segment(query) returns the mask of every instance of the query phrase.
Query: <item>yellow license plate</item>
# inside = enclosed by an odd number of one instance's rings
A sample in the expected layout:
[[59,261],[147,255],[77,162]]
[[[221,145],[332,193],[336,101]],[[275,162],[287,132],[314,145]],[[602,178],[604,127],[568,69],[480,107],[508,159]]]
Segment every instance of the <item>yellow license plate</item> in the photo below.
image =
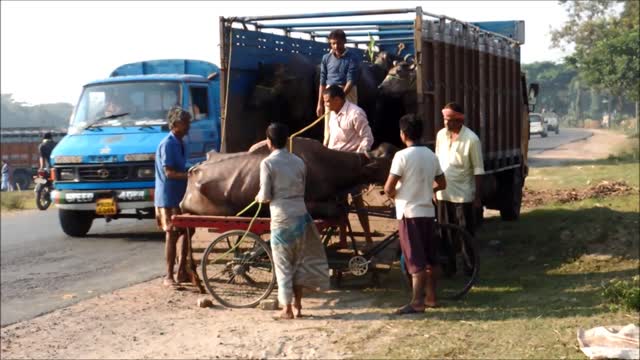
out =
[[96,203],[96,211],[97,215],[114,215],[117,213],[117,209],[115,200],[111,198],[107,198],[103,199],[98,199]]

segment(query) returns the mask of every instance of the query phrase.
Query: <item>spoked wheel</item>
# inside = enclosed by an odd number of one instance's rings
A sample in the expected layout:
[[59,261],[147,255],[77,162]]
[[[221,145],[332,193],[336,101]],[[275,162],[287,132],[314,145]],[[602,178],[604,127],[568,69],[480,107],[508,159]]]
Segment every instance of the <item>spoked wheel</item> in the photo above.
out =
[[441,265],[440,272],[436,284],[438,297],[453,300],[461,298],[470,290],[477,280],[479,272],[479,260],[478,251],[473,236],[460,226],[451,224],[437,224],[436,229],[436,235],[441,246],[439,261]]
[[201,264],[202,274],[206,288],[213,297],[223,305],[227,307],[238,308],[254,307],[262,300],[269,296],[275,285],[276,281],[273,261],[271,252],[265,241],[261,240],[257,235],[249,232],[243,237],[246,231],[238,230],[233,230],[222,234],[209,245],[203,255]]
[[36,204],[39,210],[47,210],[51,203],[51,196],[50,194],[51,188],[45,185],[39,184],[38,183],[36,190]]

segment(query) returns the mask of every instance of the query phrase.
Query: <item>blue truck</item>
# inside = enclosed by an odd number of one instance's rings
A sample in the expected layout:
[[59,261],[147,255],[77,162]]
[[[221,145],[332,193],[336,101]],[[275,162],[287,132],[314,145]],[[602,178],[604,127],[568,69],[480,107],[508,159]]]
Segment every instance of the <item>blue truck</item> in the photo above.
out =
[[220,150],[219,68],[210,62],[194,60],[172,59],[139,62],[122,65],[113,71],[108,78],[86,84],[71,117],[67,135],[60,141],[51,155],[55,178],[52,199],[58,210],[60,226],[67,235],[79,237],[86,235],[95,218],[104,218],[108,221],[120,218],[154,218],[155,152],[158,144],[169,132],[166,121],[167,112],[172,106],[179,105],[195,114],[187,140],[190,164],[195,164],[205,159],[207,151]]
[[[371,51],[396,53],[399,49],[415,58],[415,80],[413,86],[417,112],[426,122],[423,139],[430,147],[434,145],[436,132],[444,126],[440,110],[448,100],[462,103],[469,115],[466,124],[481,137],[486,171],[482,199],[487,208],[500,210],[503,219],[513,220],[519,217],[524,179],[527,174],[528,108],[535,99],[527,89],[526,79],[520,69],[520,45],[524,43],[524,21],[468,22],[429,13],[418,8],[272,16],[220,18],[220,68],[208,62],[189,60],[154,60],[124,65],[114,70],[109,78],[86,84],[72,116],[68,134],[59,144],[52,155],[55,168],[55,190],[52,197],[58,209],[61,227],[67,235],[85,236],[95,218],[114,219],[128,217],[153,218],[154,154],[158,143],[168,132],[165,119],[167,109],[176,104],[191,110],[195,117],[188,140],[191,164],[203,161],[210,150],[229,152],[246,151],[250,145],[263,139],[266,126],[276,115],[254,106],[255,89],[260,87],[261,70],[273,65],[286,65],[302,59],[317,65],[328,50],[327,37],[331,30],[341,28],[347,33],[347,46],[365,61],[371,61]],[[317,84],[312,81],[279,104],[307,104],[309,99],[302,98],[313,92],[307,123],[314,121]],[[284,87],[275,85],[262,92],[277,96]],[[117,110],[105,111],[112,101],[123,103]],[[279,109],[285,116],[288,109]]]

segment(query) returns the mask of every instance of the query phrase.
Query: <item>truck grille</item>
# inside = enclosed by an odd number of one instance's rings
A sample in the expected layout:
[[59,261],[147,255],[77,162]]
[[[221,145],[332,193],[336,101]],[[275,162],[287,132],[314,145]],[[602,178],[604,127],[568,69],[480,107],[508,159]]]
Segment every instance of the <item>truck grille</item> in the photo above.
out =
[[129,167],[125,166],[91,166],[87,167],[78,167],[78,181],[95,181],[118,180],[125,180],[129,178]]

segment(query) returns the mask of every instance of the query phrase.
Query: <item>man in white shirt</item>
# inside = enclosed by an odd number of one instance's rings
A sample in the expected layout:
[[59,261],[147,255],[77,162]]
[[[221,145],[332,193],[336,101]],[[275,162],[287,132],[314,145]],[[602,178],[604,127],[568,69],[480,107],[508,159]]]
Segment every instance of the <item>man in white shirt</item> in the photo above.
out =
[[437,134],[435,152],[449,184],[446,190],[440,191],[436,194],[438,202],[438,220],[442,223],[453,223],[466,228],[471,234],[475,234],[475,227],[473,213],[473,207],[482,207],[481,198],[481,184],[484,168],[481,143],[477,135],[470,129],[463,125],[465,116],[462,108],[459,104],[453,102],[446,104],[442,111],[445,125]]
[[[352,152],[365,153],[370,150],[373,143],[373,135],[367,119],[366,113],[361,108],[345,99],[345,94],[342,88],[336,85],[332,85],[325,89],[323,93],[324,102],[331,113],[329,123],[329,138],[327,147],[333,150]],[[356,208],[359,220],[365,234],[365,240],[368,247],[372,244],[368,215],[365,208],[361,193],[365,187],[359,187],[351,192],[352,200]],[[341,224],[340,229],[340,247],[346,247],[346,225]]]
[[433,225],[435,217],[435,211],[432,201],[434,192],[445,189],[447,185],[445,178],[435,154],[427,147],[419,143],[422,133],[422,122],[413,114],[408,114],[399,119],[400,134],[401,140],[408,147],[396,153],[392,162],[390,173],[384,187],[385,193],[390,197],[395,199],[396,211],[396,216],[399,221],[399,231],[400,243],[408,272],[412,275],[412,299],[410,303],[398,309],[394,313],[399,315],[424,312],[426,307],[436,307],[435,284],[435,277],[434,273],[437,269],[437,249],[433,232]]

